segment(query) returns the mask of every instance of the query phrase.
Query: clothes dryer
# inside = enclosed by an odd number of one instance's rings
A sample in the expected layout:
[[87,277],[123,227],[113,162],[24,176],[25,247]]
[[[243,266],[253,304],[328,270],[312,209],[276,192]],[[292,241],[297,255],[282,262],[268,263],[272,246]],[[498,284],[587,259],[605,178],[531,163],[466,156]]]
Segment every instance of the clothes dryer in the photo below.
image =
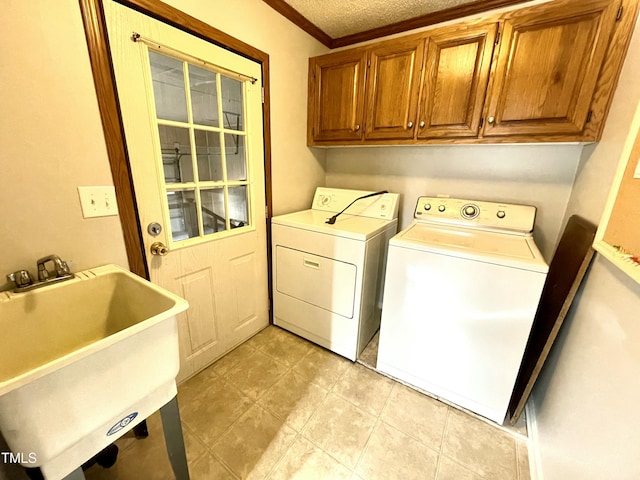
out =
[[311,209],[274,217],[272,223],[273,307],[275,324],[345,357],[354,361],[379,328],[385,264],[388,242],[397,231],[398,194],[318,187],[315,193]]

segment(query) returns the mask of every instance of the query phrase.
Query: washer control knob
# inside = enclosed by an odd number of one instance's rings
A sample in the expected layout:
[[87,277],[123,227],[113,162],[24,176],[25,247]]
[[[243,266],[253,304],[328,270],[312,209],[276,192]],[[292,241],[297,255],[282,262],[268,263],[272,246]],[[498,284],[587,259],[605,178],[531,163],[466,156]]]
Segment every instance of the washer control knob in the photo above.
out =
[[429,211],[431,208],[431,204],[427,203],[423,207],[425,211]]
[[442,204],[438,206],[438,211],[440,212],[444,212],[446,208],[444,204],[443,206]]
[[471,217],[475,215],[477,211],[476,207],[471,205],[467,205],[464,210],[464,214],[469,217]]
[[497,215],[497,217],[501,219],[505,217],[506,215],[506,214],[503,210],[499,210],[496,215]]

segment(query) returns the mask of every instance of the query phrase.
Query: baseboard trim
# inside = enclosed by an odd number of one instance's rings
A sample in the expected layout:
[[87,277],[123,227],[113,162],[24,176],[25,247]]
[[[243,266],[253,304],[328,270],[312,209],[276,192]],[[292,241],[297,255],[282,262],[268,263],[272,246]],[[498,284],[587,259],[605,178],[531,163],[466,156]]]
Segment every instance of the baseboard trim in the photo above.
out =
[[535,408],[531,397],[525,406],[528,439],[527,444],[528,448],[530,476],[532,480],[543,480],[542,465],[539,444],[539,438]]

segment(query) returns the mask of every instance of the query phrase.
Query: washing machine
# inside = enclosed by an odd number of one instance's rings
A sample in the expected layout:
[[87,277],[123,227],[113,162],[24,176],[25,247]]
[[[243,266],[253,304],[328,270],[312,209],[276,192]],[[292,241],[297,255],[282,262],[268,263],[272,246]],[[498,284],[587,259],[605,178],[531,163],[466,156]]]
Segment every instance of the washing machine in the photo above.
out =
[[387,263],[377,367],[381,371],[449,402],[461,406],[502,425],[536,311],[548,268],[532,236],[536,212],[534,206],[434,197],[419,197],[413,222],[390,240]]
[[397,232],[398,194],[318,187],[310,209],[272,218],[273,316],[275,324],[349,359],[354,361],[378,329],[380,323],[384,273],[388,242]]

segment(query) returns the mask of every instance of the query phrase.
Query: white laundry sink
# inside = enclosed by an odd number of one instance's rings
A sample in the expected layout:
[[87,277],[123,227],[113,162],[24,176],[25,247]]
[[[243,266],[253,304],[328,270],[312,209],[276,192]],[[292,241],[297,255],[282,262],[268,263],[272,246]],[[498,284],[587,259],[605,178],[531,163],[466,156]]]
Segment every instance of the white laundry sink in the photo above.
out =
[[0,429],[14,455],[27,467],[40,467],[47,479],[62,478],[176,396],[175,378],[179,369],[178,337],[176,315],[189,307],[185,300],[115,265],[107,265],[77,273],[74,279],[22,293],[0,292]]

